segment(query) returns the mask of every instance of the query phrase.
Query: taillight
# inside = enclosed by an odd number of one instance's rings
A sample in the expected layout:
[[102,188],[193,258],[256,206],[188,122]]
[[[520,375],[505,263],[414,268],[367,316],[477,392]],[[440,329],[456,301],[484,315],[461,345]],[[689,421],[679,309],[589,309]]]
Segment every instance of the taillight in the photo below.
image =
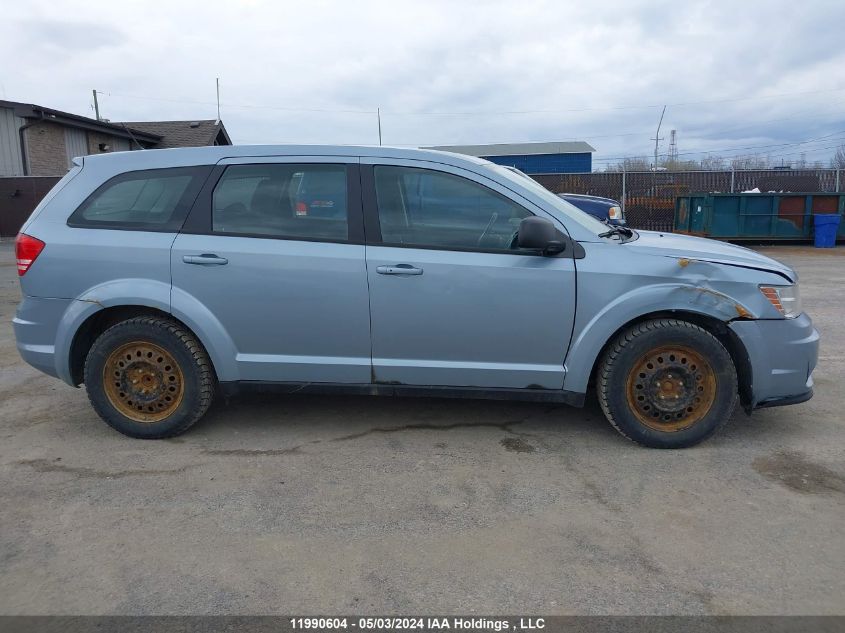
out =
[[15,247],[18,275],[23,276],[28,270],[42,251],[45,245],[43,241],[25,234],[18,233],[15,243]]
[[296,203],[295,210],[295,216],[304,216],[308,215],[308,209],[305,203],[300,201]]

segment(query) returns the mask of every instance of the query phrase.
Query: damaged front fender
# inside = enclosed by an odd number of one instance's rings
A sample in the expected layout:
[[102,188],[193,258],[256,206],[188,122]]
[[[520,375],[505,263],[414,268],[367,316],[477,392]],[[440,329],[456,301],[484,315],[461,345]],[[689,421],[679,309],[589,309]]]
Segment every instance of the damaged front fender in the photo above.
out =
[[738,320],[779,317],[758,288],[759,284],[784,282],[780,274],[729,266],[691,258],[637,254],[622,258],[620,251],[612,251],[593,244],[587,258],[578,262],[578,302],[573,336],[565,362],[566,372],[564,388],[573,391],[586,391],[595,362],[604,347],[621,329],[631,323],[652,315],[676,314],[681,319],[685,314],[715,320],[725,324]]
[[686,303],[696,311],[702,311],[727,321],[737,318],[759,318],[756,314],[742,302],[714,288],[711,281],[714,277],[719,278],[711,268],[717,268],[719,265],[704,261],[685,258],[679,258],[676,263],[683,271],[683,279],[688,282],[677,286],[673,293],[679,293],[680,301]]

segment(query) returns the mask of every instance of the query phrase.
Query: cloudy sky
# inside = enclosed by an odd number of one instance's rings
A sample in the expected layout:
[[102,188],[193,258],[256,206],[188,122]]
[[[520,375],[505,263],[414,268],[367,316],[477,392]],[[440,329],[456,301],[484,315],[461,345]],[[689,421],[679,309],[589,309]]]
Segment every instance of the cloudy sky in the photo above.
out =
[[735,0],[729,2],[600,0],[596,2],[390,0],[386,1],[244,0],[224,2],[171,0],[167,2],[29,0],[4,3],[0,32],[0,98],[34,103],[93,117],[91,90],[99,90],[101,115],[115,121],[215,118],[215,77],[220,77],[222,118],[235,143],[378,143],[376,108],[381,108],[384,143],[401,146],[584,139],[596,147],[595,168],[622,156],[644,156],[653,153],[653,138],[663,104],[668,105],[661,133],[661,154],[668,148],[669,131],[676,128],[680,158],[698,158],[711,151],[726,156],[757,154],[787,161],[829,159],[838,144],[845,143],[845,4],[840,0],[795,2]]

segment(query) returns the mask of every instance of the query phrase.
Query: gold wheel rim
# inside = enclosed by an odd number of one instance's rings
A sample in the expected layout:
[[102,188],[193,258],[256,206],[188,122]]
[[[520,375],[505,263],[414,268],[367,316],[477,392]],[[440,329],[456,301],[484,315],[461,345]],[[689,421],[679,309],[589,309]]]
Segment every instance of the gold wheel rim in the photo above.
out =
[[106,395],[109,401],[121,414],[134,421],[142,423],[154,423],[162,421],[172,414],[181,404],[184,394],[184,377],[180,367],[171,354],[158,345],[143,341],[135,341],[120,346],[109,355],[103,368],[103,380]]
[[668,345],[652,349],[635,362],[628,375],[626,393],[628,405],[639,421],[649,428],[664,432],[676,432],[689,428],[705,417],[712,407],[716,396],[716,377],[711,365],[700,353],[686,346]]

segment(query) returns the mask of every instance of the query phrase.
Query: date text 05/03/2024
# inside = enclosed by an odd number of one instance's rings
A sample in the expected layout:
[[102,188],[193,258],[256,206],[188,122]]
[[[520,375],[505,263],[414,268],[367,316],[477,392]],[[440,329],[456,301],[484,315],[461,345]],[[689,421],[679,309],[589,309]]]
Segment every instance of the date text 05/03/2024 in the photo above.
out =
[[425,631],[455,630],[460,631],[490,631],[497,632],[513,630],[527,631],[545,629],[545,618],[527,617],[519,617],[512,620],[477,617],[468,618],[458,617],[362,617],[358,618],[338,617],[294,617],[289,620],[292,630],[311,630],[354,629],[366,631],[410,630]]

